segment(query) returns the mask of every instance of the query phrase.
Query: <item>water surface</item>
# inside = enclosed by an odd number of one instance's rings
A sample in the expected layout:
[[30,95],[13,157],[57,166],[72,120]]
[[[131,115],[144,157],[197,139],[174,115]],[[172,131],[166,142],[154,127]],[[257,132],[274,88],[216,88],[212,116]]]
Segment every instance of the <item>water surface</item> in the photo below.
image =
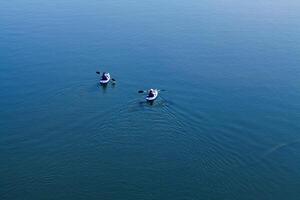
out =
[[[60,1],[13,0],[0,2],[0,131],[0,199],[179,199],[288,199],[300,199],[300,67],[300,3],[296,1],[269,0],[247,1],[229,0],[225,1],[209,0],[200,1],[162,0],[142,1],[120,0]],[[143,96],[136,91],[148,88],[166,89],[152,106],[146,103]],[[117,81],[116,86],[109,85],[105,88],[99,86],[96,71],[109,71]]]

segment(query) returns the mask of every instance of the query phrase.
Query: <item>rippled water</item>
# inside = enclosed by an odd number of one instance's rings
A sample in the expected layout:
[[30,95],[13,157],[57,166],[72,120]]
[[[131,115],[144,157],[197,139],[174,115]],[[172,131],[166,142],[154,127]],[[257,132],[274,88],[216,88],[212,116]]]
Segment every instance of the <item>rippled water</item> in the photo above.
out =
[[[297,0],[285,1],[239,1],[235,0],[221,1],[164,1],[132,1],[128,0],[104,1],[36,1],[9,0],[0,2],[0,133],[0,199],[198,199],[300,199],[300,193],[300,39],[300,4]],[[137,94],[138,89],[165,88],[153,105],[145,102],[143,94]],[[99,77],[94,73],[98,70],[110,72],[118,83],[104,88],[98,84]]]

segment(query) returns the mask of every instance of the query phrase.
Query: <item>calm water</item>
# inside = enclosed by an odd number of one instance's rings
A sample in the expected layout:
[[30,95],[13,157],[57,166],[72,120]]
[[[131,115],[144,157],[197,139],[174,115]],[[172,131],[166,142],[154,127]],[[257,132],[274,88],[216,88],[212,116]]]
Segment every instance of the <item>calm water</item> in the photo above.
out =
[[[161,0],[144,1],[124,0],[91,0],[87,1],[53,0],[7,1],[1,0],[0,5],[0,164],[0,199],[103,199],[183,200],[281,199],[300,200],[300,2],[296,0],[261,0],[251,1],[229,0],[224,1],[212,0],[171,1]],[[152,87],[166,90],[152,106],[144,102],[144,97],[136,91]],[[109,85],[106,89],[99,86],[96,70],[109,71],[117,81],[116,86]]]

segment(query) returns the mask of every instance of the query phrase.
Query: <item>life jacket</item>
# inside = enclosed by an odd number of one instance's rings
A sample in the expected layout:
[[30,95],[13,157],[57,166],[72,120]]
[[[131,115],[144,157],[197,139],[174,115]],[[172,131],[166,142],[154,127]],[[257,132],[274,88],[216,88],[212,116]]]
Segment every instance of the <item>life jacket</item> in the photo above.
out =
[[151,90],[148,95],[150,97],[154,97],[154,94]]
[[107,74],[105,73],[103,73],[102,78],[102,80],[108,80]]

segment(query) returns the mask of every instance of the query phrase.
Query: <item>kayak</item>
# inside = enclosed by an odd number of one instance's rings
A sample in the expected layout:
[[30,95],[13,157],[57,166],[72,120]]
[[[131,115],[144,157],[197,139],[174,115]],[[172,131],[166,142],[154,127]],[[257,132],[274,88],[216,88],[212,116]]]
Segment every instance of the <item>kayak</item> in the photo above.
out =
[[104,75],[108,78],[105,80],[101,79],[100,82],[100,84],[107,84],[110,80],[111,78],[109,73],[107,73]]
[[154,96],[153,97],[149,97],[147,94],[146,100],[149,101],[154,101],[158,96],[158,91],[159,90],[155,89],[153,91]]

